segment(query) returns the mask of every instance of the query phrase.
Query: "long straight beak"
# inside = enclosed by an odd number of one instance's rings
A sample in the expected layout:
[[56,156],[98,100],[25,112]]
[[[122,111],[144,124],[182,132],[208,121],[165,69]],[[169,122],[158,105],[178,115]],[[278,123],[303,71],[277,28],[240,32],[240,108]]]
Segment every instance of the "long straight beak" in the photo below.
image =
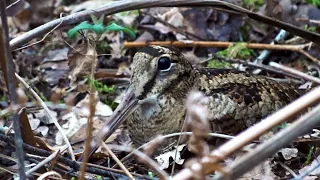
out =
[[[93,139],[92,139],[90,147],[91,146],[89,154],[89,157],[99,148],[101,141],[104,141],[109,138],[112,134],[119,126],[121,124],[125,121],[130,114],[136,110],[139,105],[138,103],[139,101],[135,96],[132,88],[130,87],[129,87],[124,97],[118,106],[113,113],[109,118],[109,119],[104,125],[98,133]],[[82,161],[83,157],[83,154],[78,160],[78,161]]]

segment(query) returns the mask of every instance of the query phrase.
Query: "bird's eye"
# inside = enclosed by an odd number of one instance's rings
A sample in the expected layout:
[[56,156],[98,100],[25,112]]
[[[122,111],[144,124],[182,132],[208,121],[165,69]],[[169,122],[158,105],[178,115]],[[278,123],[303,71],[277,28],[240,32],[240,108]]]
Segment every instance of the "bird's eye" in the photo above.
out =
[[171,61],[169,57],[161,57],[160,59],[159,57],[158,64],[158,69],[161,70],[168,70],[171,66]]

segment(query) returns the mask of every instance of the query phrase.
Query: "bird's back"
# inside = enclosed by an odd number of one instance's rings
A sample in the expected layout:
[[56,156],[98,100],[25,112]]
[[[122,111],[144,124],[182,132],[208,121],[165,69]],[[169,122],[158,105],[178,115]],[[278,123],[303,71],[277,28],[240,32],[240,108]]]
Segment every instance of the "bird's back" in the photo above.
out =
[[199,72],[200,82],[198,85],[198,89],[204,92],[206,96],[209,96],[210,100],[208,105],[209,119],[212,123],[213,132],[219,132],[229,134],[236,134],[250,126],[275,111],[288,104],[300,96],[301,94],[296,88],[288,84],[281,84],[271,79],[264,76],[255,75],[251,75],[247,73],[235,70],[227,69],[214,69],[200,68],[195,70]]

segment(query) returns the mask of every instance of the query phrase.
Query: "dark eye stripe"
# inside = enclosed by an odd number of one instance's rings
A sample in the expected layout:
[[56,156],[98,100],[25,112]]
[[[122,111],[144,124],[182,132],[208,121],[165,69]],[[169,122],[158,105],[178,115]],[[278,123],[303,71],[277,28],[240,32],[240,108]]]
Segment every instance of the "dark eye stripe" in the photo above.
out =
[[155,80],[157,76],[157,73],[155,73],[153,77],[144,85],[142,94],[137,97],[137,99],[141,100],[145,98],[148,93],[152,90],[153,86],[155,86]]
[[171,59],[171,62],[174,63],[178,63],[178,61],[173,59]]

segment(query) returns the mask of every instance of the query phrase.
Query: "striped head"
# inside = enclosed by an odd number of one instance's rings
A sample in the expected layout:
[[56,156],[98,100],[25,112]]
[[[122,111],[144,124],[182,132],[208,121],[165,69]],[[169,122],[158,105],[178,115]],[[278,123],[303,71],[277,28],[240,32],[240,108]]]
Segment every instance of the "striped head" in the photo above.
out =
[[147,46],[138,51],[133,58],[132,68],[133,72],[130,85],[133,90],[136,97],[141,100],[151,97],[157,98],[173,91],[178,94],[183,93],[187,93],[190,89],[191,82],[194,78],[194,74],[192,66],[188,61],[182,54],[175,50],[171,48],[158,46]]

